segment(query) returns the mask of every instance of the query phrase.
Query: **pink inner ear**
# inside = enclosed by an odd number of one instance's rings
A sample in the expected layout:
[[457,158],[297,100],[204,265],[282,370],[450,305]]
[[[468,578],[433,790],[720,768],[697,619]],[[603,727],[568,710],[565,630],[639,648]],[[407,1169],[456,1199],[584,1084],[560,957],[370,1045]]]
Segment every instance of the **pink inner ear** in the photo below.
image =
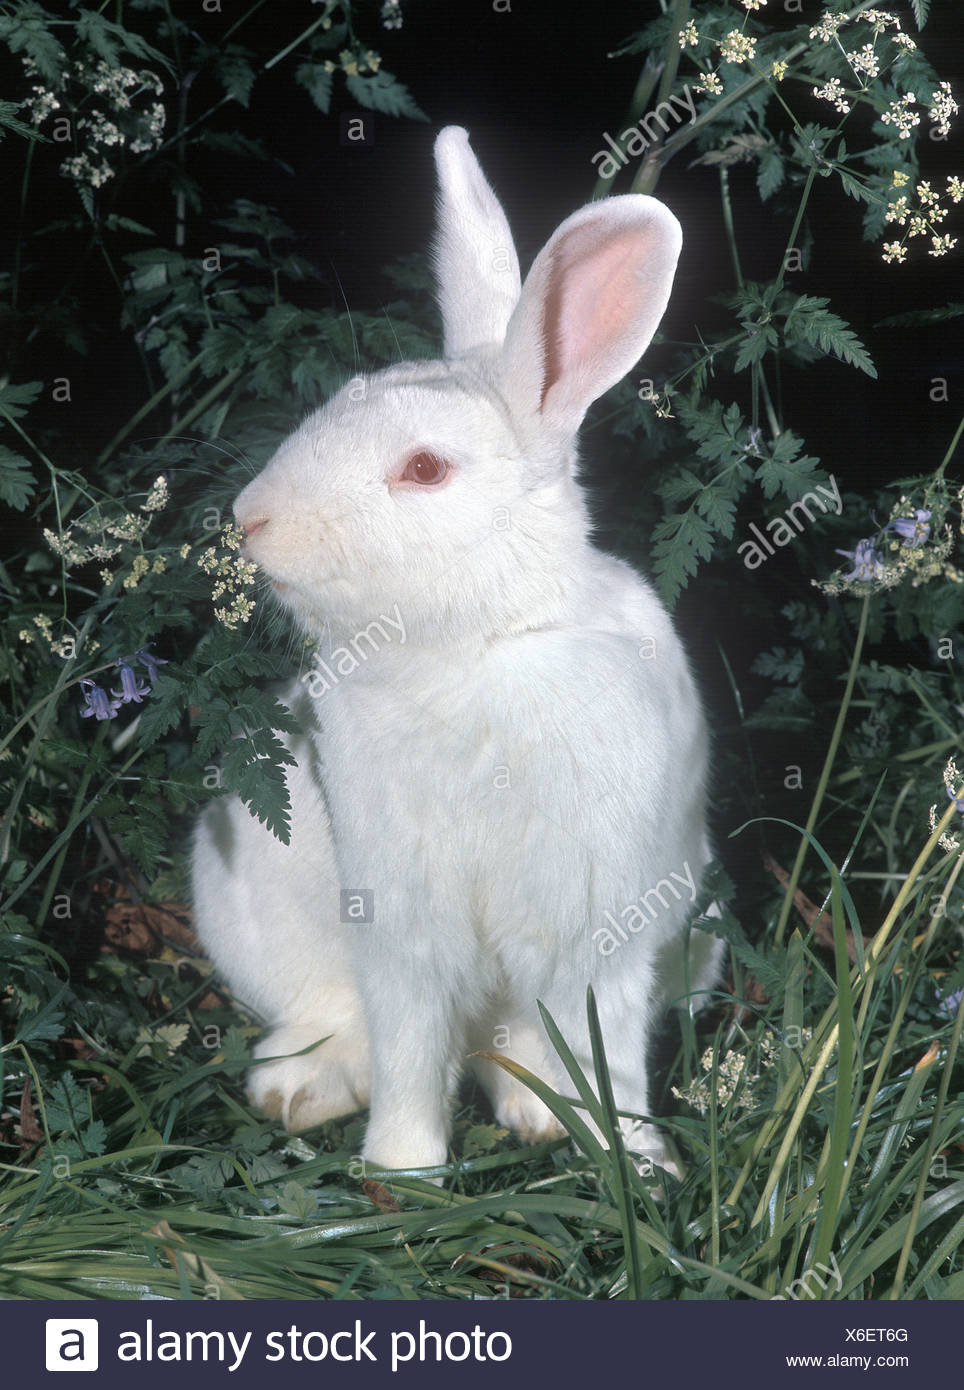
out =
[[641,265],[646,263],[648,235],[638,227],[600,234],[598,227],[588,226],[574,229],[554,250],[544,305],[543,330],[545,349],[545,370],[539,409],[544,409],[549,391],[567,378],[593,376],[609,357],[620,354],[624,335],[637,323],[640,311]]

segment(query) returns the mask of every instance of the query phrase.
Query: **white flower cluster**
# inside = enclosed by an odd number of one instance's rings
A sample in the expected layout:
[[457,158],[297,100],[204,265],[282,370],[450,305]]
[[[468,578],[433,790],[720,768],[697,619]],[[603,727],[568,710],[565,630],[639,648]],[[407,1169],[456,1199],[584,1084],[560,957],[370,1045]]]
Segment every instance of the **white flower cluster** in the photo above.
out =
[[845,114],[852,109],[846,98],[846,93],[839,79],[834,77],[828,81],[823,88],[812,87],[813,95],[819,99],[827,100],[832,103],[838,112]]
[[[943,80],[931,95],[928,118],[936,127],[936,135],[940,138],[946,138],[951,128],[951,118],[959,112],[959,105],[954,99],[949,83]],[[905,93],[890,105],[880,118],[883,124],[896,124],[901,139],[908,139],[913,128],[920,124],[920,114],[911,110],[917,99],[910,93]]]
[[[862,89],[866,90],[867,82],[881,75],[881,58],[876,49],[877,36],[883,35],[900,48],[911,51],[916,48],[915,42],[901,30],[899,18],[889,12],[876,9],[868,9],[855,18],[853,22],[863,22],[873,27],[873,42],[864,44],[851,51],[846,50],[838,37],[838,32],[843,26],[852,22],[847,15],[840,13],[825,14],[818,23],[809,30],[809,37],[826,43],[835,42],[860,83]],[[821,96],[834,85],[829,83],[820,91],[814,87],[815,95]],[[836,110],[846,113],[850,108],[844,105],[836,105]]]
[[900,139],[909,139],[912,129],[920,124],[920,115],[911,110],[916,101],[912,93],[906,93],[890,104],[887,111],[882,114],[880,118],[883,124],[893,124],[897,127]]
[[[132,154],[149,153],[161,145],[167,114],[162,103],[154,100],[146,109],[135,108],[134,101],[143,94],[157,98],[163,93],[163,82],[154,72],[113,65],[102,59],[95,62],[77,61],[66,70],[54,91],[37,84],[24,102],[34,124],[39,126],[55,111],[67,109],[74,112],[73,127],[76,136],[83,141],[84,147],[63,160],[60,172],[79,183],[98,189],[114,177],[116,170],[105,152],[125,145]],[[28,74],[36,73],[36,65],[28,55],[22,61]],[[104,108],[87,104],[98,98]]]
[[719,44],[721,56],[726,63],[738,64],[754,57],[756,50],[756,40],[737,29],[732,29]]
[[824,15],[818,23],[809,30],[809,39],[819,38],[824,43],[834,40],[838,31],[847,21],[847,16],[839,13],[833,14],[828,13]]
[[724,89],[722,81],[715,72],[707,72],[702,74],[700,82],[696,86],[696,90],[713,96],[720,95]]
[[218,542],[230,553],[218,554],[218,545],[207,548],[198,558],[197,565],[213,579],[211,599],[215,602],[227,594],[230,602],[227,606],[215,608],[215,617],[230,630],[237,630],[239,624],[248,622],[257,603],[246,591],[253,586],[257,569],[256,565],[245,560],[242,555],[233,553],[239,550],[244,538],[240,529],[229,523],[222,531]]
[[[139,543],[151,525],[153,514],[163,509],[170,499],[167,479],[160,474],[155,480],[138,510],[142,515],[126,510],[112,516],[104,513],[98,504],[74,524],[87,536],[98,538],[82,543],[74,536],[74,525],[58,534],[47,527],[42,534],[57,555],[64,559],[66,569],[78,568],[94,561],[103,563],[121,554],[124,543]],[[141,577],[151,568],[156,573],[163,572],[167,564],[161,555],[150,564],[142,554],[135,558],[131,573],[125,580],[125,587],[135,587]],[[105,586],[115,577],[110,569],[101,569],[100,574]],[[106,537],[111,537],[122,544],[111,544]]]
[[[931,248],[927,254],[936,258],[947,254],[957,243],[957,239],[937,229],[947,216],[949,209],[941,204],[942,193],[933,189],[928,180],[916,184],[915,194],[919,205],[913,209],[907,195],[903,194],[888,205],[884,215],[885,221],[906,228],[902,240],[884,243],[883,258],[886,262],[903,262],[906,258],[905,242],[910,238],[930,236]],[[964,195],[964,183],[959,176],[949,175],[947,179],[946,194],[956,204]],[[894,174],[894,186],[898,188],[907,183],[907,175],[899,172]]]
[[950,123],[951,117],[959,113],[959,106],[953,98],[950,85],[947,81],[941,81],[938,90],[932,93],[929,113],[929,118],[937,127],[937,134],[942,138],[946,138],[950,131]]
[[167,480],[164,475],[159,475],[155,480],[144,503],[140,506],[140,510],[150,512],[161,510],[169,500],[169,492]]
[[[942,776],[945,787],[950,798],[958,803],[964,792],[961,775],[952,756],[944,768]],[[941,835],[938,841],[939,846],[949,852],[955,852],[961,848],[962,842],[960,836],[948,834],[945,830]],[[929,824],[932,832],[936,830],[938,822],[938,805],[930,806],[929,815]],[[945,806],[941,813],[947,810]]]
[[384,0],[381,10],[381,16],[382,24],[385,29],[401,29],[403,24],[403,18],[401,10],[400,0]]
[[[732,1050],[720,1059],[716,1075],[716,1091],[718,1107],[727,1106],[739,1087],[741,1090],[733,1110],[749,1109],[756,1101],[753,1091],[754,1083],[759,1082],[762,1072],[749,1072],[749,1056]],[[673,1094],[703,1114],[709,1109],[712,1094],[710,1080],[713,1070],[713,1047],[705,1050],[700,1059],[701,1077],[694,1078],[685,1088],[672,1088]],[[780,1056],[780,1046],[768,1032],[760,1038],[759,1048],[764,1071],[773,1066]],[[805,1028],[801,1035],[803,1043],[809,1040],[811,1030]]]

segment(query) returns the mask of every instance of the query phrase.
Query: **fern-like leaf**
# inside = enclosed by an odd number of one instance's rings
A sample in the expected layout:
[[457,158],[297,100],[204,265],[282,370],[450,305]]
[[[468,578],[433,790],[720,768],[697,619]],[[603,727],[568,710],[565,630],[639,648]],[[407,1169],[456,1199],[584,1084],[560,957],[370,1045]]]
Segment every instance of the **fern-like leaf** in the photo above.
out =
[[877,379],[877,372],[869,355],[855,334],[841,318],[827,309],[828,298],[803,295],[798,297],[786,316],[784,330],[788,345],[799,339],[810,345],[819,347],[824,353],[831,353],[841,360],[862,370],[873,379]]

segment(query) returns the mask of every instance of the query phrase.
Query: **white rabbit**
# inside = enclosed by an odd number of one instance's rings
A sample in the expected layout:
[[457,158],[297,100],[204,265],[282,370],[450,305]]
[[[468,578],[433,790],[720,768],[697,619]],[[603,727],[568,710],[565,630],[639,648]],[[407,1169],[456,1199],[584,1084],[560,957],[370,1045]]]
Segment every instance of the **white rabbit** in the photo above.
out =
[[[628,565],[594,548],[577,472],[576,434],[588,406],[636,364],[664,314],[681,245],[678,221],[654,198],[629,195],[590,204],[566,219],[536,258],[523,287],[506,219],[460,128],[445,128],[434,146],[440,186],[436,264],[444,332],[444,360],[404,363],[351,382],[290,436],[234,505],[248,555],[271,581],[280,601],[318,644],[317,670],[285,692],[311,736],[289,741],[299,765],[291,771],[292,845],[284,847],[233,798],[213,802],[199,822],[194,847],[194,890],[200,938],[237,994],[272,1024],[248,1083],[253,1100],[296,1130],[372,1104],[363,1157],[386,1169],[445,1162],[453,1096],[467,1053],[501,1050],[568,1095],[574,1091],[543,1032],[535,1001],[545,1003],[585,1071],[592,1076],[585,989],[594,986],[626,1146],[643,1162],[670,1166],[659,1130],[648,1124],[647,1039],[668,1003],[698,1007],[718,977],[722,942],[685,926],[710,854],[703,816],[708,737],[683,648],[651,586]],[[492,1062],[475,1059],[499,1120],[527,1140],[563,1132],[543,1102]],[[360,904],[371,921],[352,921]]]

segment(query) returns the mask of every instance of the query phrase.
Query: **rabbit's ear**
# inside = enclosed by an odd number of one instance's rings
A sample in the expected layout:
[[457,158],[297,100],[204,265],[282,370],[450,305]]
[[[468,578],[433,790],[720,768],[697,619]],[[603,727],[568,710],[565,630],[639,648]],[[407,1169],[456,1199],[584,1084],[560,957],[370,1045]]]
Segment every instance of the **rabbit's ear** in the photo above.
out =
[[451,359],[487,346],[500,347],[520,294],[521,282],[517,255],[505,215],[469,146],[467,131],[452,125],[442,130],[434,145],[439,184],[435,265],[444,332],[444,356]]
[[662,203],[646,195],[624,195],[588,205],[564,221],[534,261],[507,332],[502,362],[504,394],[522,422],[537,417],[551,431],[575,433],[589,405],[632,368],[648,345],[666,308],[682,243],[680,223]]

